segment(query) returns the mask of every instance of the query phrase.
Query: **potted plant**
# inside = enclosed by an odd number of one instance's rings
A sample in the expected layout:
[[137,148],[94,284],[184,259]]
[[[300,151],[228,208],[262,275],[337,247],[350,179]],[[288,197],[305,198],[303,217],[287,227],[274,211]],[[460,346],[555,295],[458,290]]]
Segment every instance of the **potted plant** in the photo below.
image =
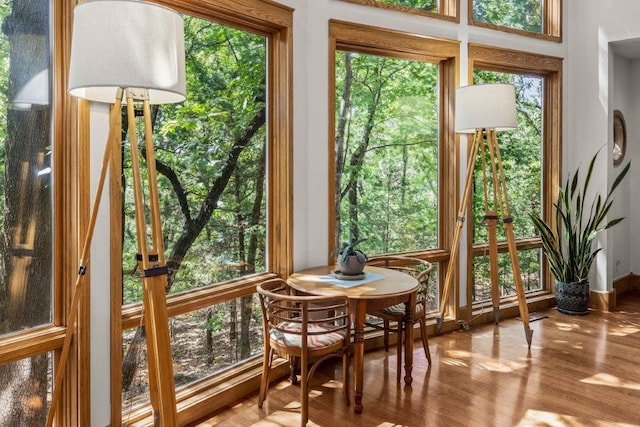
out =
[[367,239],[359,239],[357,240],[350,240],[344,243],[337,252],[337,260],[338,270],[341,274],[349,276],[356,276],[362,274],[368,257],[362,250],[356,248],[356,246]]
[[529,213],[530,217],[541,238],[543,249],[549,263],[550,270],[555,277],[556,303],[559,311],[566,314],[584,315],[588,313],[589,299],[589,275],[592,264],[601,248],[593,249],[593,242],[599,233],[612,227],[624,219],[618,218],[605,222],[613,202],[612,194],[626,175],[630,167],[630,162],[625,166],[615,179],[604,200],[601,194],[595,194],[590,205],[585,204],[595,162],[599,151],[591,159],[584,181],[580,181],[579,167],[567,180],[564,186],[559,188],[558,200],[555,204],[555,230],[536,213]]

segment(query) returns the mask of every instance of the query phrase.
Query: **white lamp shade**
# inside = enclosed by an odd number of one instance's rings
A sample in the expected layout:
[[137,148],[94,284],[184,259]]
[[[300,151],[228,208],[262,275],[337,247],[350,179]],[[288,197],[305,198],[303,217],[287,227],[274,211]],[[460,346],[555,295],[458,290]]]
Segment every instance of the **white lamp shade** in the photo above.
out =
[[462,87],[456,90],[455,117],[455,131],[459,133],[472,133],[480,129],[489,129],[499,131],[517,129],[517,119],[515,97],[515,88],[509,84],[482,84]]
[[49,105],[49,69],[48,68],[39,72],[32,78],[21,88],[13,99],[10,104],[11,108],[18,110],[29,110],[33,105],[44,106]]
[[154,104],[182,102],[185,98],[184,25],[182,16],[173,10],[148,2],[132,0],[88,0],[76,6],[74,10],[73,35],[70,59],[69,92],[74,96],[100,102],[114,103],[118,88],[148,89],[149,103]]

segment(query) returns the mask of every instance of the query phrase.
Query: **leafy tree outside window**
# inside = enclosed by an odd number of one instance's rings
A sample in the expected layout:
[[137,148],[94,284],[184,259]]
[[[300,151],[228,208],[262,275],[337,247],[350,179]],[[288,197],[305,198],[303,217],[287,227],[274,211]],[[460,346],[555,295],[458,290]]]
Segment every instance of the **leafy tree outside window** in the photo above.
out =
[[433,12],[437,12],[438,10],[437,0],[376,0],[382,3],[392,4],[402,6]]
[[341,0],[347,2],[360,4],[384,9],[394,11],[398,11],[418,15],[458,22],[459,0]]
[[472,0],[473,6],[473,20],[504,27],[512,28],[535,33],[543,33],[543,0]]
[[351,239],[367,238],[362,246],[368,254],[397,253],[437,247],[438,225],[438,101],[437,93],[438,67],[434,64],[342,51],[336,57],[336,214],[336,244]]
[[[449,254],[441,247],[442,233],[441,220],[453,214],[450,181],[441,178],[452,174],[455,137],[450,115],[445,114],[456,89],[448,83],[456,80],[456,60],[459,53],[458,42],[422,37],[400,32],[336,21],[330,23],[331,56],[330,99],[331,118],[329,132],[330,173],[333,178],[330,182],[329,241],[331,250],[349,239],[367,238],[359,246],[370,255],[407,253],[436,263],[439,269]],[[431,310],[437,311],[441,284],[439,275],[434,275]]]
[[[156,150],[161,215],[169,273],[168,294],[186,293],[250,275],[266,272],[266,68],[266,37],[190,16],[185,16],[185,39],[187,82],[187,98],[183,103],[158,106],[154,111],[154,139]],[[197,310],[172,316],[172,349],[176,360],[186,358],[192,362],[184,364],[174,373],[176,386],[186,384],[259,354],[262,349],[259,310],[253,294]],[[124,330],[123,398],[126,405],[148,397],[146,374],[141,364],[144,357],[143,329]],[[142,280],[135,274],[129,274],[135,264],[136,241],[131,189],[124,185],[123,295],[125,303],[140,303],[142,296]],[[130,182],[129,157],[127,147],[124,151],[124,182]]]

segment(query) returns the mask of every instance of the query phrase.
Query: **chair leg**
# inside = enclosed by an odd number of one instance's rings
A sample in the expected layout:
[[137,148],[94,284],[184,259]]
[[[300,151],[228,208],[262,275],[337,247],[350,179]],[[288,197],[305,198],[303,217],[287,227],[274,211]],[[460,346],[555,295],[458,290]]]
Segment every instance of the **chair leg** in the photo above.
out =
[[385,351],[388,351],[389,347],[388,345],[389,341],[389,321],[386,319],[383,320],[384,332],[384,345]]
[[289,379],[292,385],[294,385],[298,384],[298,381],[297,374],[299,370],[299,358],[294,356],[290,356],[289,358],[290,366],[290,372]]
[[397,341],[396,345],[397,349],[397,380],[398,384],[401,380],[402,372],[402,361],[403,335],[403,321],[397,321]]
[[301,426],[305,427],[307,424],[309,416],[308,410],[309,390],[308,365],[307,357],[303,355],[301,359],[300,367],[300,371],[301,379],[300,377],[301,391]]
[[261,382],[259,396],[258,407],[262,408],[264,400],[265,400],[269,385],[269,379],[274,350],[270,348],[264,352],[263,361],[263,366]]
[[429,349],[427,333],[426,322],[424,317],[420,318],[420,325],[421,335],[423,346],[427,360],[429,365],[432,363],[431,358],[430,349]]
[[349,406],[350,404],[350,375],[349,371],[350,367],[350,357],[348,349],[345,349],[343,356],[343,385],[346,405]]

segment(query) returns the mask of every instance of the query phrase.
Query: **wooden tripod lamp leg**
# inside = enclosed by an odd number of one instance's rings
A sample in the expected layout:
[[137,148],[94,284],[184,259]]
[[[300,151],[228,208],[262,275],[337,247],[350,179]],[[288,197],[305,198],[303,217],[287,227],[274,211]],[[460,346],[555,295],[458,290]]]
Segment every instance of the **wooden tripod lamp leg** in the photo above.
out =
[[[495,324],[499,324],[499,308],[500,298],[499,291],[498,262],[497,230],[498,220],[497,210],[498,206],[497,195],[498,189],[494,173],[491,180],[487,176],[487,164],[486,154],[488,148],[485,139],[486,135],[486,131],[482,131],[483,140],[481,153],[482,161],[482,167],[484,202],[485,214],[484,220],[488,230],[488,242],[490,266],[490,275],[492,304]],[[488,193],[489,184],[491,184],[493,199],[492,209],[489,206],[489,191]],[[490,159],[494,159],[491,154]]]
[[485,217],[488,230],[489,258],[490,262],[490,272],[491,288],[492,304],[495,324],[499,324],[499,305],[500,301],[499,288],[498,265],[497,229],[498,219],[496,212],[487,212]]
[[454,271],[456,270],[459,252],[461,232],[465,219],[468,204],[470,199],[473,180],[473,173],[475,166],[479,146],[481,142],[481,132],[478,131],[474,134],[468,160],[466,180],[462,198],[458,213],[450,255],[449,264],[445,277],[445,281],[440,301],[440,315],[436,319],[436,331],[438,334],[442,333],[442,329],[444,318],[444,314],[448,305],[450,289],[453,283]]
[[513,229],[513,220],[510,209],[504,172],[500,151],[496,136],[495,131],[489,131],[489,146],[491,155],[495,157],[495,162],[492,161],[493,172],[496,182],[498,201],[503,217],[503,222],[508,245],[512,269],[518,300],[520,315],[522,320],[526,338],[529,349],[531,345],[533,332],[529,325],[529,314],[523,285],[522,278]]
[[[128,92],[128,108],[132,162],[134,196],[138,250],[141,255],[141,260],[144,276],[144,303],[149,371],[149,385],[154,415],[162,426],[177,426],[177,414],[173,373],[173,367],[166,300],[167,275],[168,271],[164,261],[157,186],[157,179],[151,134],[151,128],[149,104],[146,94],[131,94],[131,99]],[[148,187],[150,199],[151,219],[150,229],[152,246],[152,251],[149,251],[147,236],[148,232],[138,149],[137,137],[135,132],[133,104],[134,100],[143,101],[148,172]]]
[[112,154],[113,146],[117,141],[116,136],[120,131],[121,127],[119,122],[121,103],[121,92],[119,91],[110,114],[109,132],[104,152],[101,169],[85,238],[79,263],[79,269],[68,314],[64,339],[55,375],[54,386],[47,421],[47,427],[52,427],[61,391],[61,386],[65,371],[70,349],[72,337],[74,333],[76,320],[80,303],[84,296],[84,290],[86,283],[86,271],[89,260],[89,252],[93,236],[106,176]]

